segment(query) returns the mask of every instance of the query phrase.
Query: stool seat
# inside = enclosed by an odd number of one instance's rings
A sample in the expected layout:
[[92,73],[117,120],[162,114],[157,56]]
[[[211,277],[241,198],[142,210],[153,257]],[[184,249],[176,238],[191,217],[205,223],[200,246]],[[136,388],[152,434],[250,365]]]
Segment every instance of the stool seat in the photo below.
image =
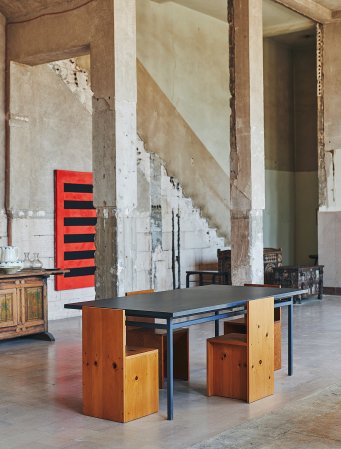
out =
[[126,357],[130,357],[139,356],[151,351],[155,351],[154,350],[153,348],[148,348],[132,346],[126,346],[125,353]]
[[[150,329],[141,327],[127,326],[127,345],[139,347],[139,346],[153,348],[158,350],[159,376],[159,388],[164,388],[164,383],[167,371],[167,334],[166,330],[161,329]],[[174,365],[173,370],[175,379],[189,380],[189,329],[178,329],[173,331]],[[127,321],[148,322],[155,322],[155,318],[139,317],[132,317],[128,316]],[[143,291],[126,292],[126,296],[134,296],[140,294],[151,294],[155,290],[141,290]]]
[[231,344],[235,345],[246,346],[247,344],[247,337],[245,334],[237,333],[232,333],[228,334],[208,339],[208,343],[220,345],[218,344],[224,345]]

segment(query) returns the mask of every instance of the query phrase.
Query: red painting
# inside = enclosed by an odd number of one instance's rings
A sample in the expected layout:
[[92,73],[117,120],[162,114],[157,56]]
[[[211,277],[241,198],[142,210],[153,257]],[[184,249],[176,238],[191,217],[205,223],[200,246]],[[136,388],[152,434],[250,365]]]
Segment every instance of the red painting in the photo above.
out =
[[56,267],[70,270],[70,272],[55,278],[55,287],[57,291],[89,287],[95,286],[95,243],[96,221],[96,211],[93,205],[93,174],[90,172],[79,172],[56,170],[55,173],[55,251]]

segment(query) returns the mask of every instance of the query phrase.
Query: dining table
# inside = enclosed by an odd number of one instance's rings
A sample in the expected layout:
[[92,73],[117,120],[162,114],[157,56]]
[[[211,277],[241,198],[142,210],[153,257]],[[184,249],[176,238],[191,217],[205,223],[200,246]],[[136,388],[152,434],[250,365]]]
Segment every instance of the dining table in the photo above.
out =
[[[288,316],[288,338],[287,342],[288,354],[288,375],[293,376],[293,309],[295,296],[303,294],[302,289],[262,287],[255,287],[220,285],[216,284],[189,288],[184,288],[125,297],[119,297],[90,301],[65,304],[64,308],[80,310],[84,307],[95,307],[105,309],[118,309],[125,310],[126,316],[126,325],[156,329],[164,329],[167,333],[167,420],[173,420],[174,414],[173,342],[173,334],[174,330],[211,321],[215,323],[214,330],[215,336],[219,336],[220,330],[219,322],[223,319],[246,314],[246,303],[250,301],[270,297],[274,297],[274,307],[286,308]],[[155,318],[154,322],[134,321],[129,321],[129,317],[148,317]]]

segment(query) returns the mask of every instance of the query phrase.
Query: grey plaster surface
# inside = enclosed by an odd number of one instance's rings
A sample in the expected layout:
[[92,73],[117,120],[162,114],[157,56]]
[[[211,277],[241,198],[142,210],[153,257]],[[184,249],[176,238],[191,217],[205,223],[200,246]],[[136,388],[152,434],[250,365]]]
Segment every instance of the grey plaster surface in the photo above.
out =
[[[252,447],[265,449],[328,448],[341,447],[339,420],[340,410],[333,386],[340,381],[341,369],[341,351],[339,343],[341,335],[341,297],[326,297],[322,301],[314,300],[295,306],[295,369],[293,378],[287,376],[285,345],[283,345],[283,368],[275,374],[275,395],[249,405],[237,400],[206,396],[206,362],[205,339],[214,335],[214,325],[210,323],[192,327],[190,331],[191,379],[189,383],[175,382],[175,419],[171,422],[166,420],[166,402],[165,391],[161,391],[159,413],[124,425],[84,416],[81,412],[81,322],[79,318],[50,322],[49,328],[56,338],[56,343],[19,339],[0,343],[0,449],[7,449],[60,449],[164,449],[168,448],[183,449],[207,440],[231,429],[239,439],[234,447],[242,449]],[[286,337],[286,314],[283,312],[283,343]],[[295,409],[295,417],[288,412]],[[251,441],[258,445],[246,446]],[[325,413],[329,405],[330,413]]]
[[341,383],[336,383],[284,407],[284,408],[276,412],[268,414],[258,419],[247,422],[206,441],[193,445],[190,449],[246,449],[250,448],[269,449],[284,448],[288,449],[319,448],[341,448],[341,424],[340,420],[341,406]]

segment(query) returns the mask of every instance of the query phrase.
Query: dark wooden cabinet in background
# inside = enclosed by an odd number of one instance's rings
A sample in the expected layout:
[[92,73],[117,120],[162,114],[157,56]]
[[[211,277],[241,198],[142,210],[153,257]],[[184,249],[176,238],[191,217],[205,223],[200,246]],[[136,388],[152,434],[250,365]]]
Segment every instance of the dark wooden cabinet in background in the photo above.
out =
[[63,274],[65,271],[53,269],[55,270],[39,270],[23,271],[13,274],[0,274],[0,340],[35,334],[40,334],[48,339],[53,340],[52,335],[48,333],[48,311],[47,288],[47,279],[50,275]]

